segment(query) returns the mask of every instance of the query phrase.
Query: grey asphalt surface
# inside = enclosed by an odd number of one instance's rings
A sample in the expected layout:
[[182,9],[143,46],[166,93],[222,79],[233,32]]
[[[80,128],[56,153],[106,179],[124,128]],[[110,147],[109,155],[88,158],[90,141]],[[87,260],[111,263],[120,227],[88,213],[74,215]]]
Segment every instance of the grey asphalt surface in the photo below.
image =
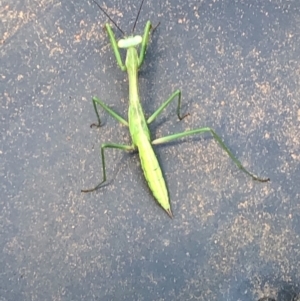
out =
[[[95,193],[83,194],[80,189],[92,187],[101,181],[102,173],[98,147],[105,142],[130,143],[128,129],[100,110],[104,125],[99,130],[88,126],[96,120],[91,98],[95,94],[125,118],[128,106],[128,85],[126,75],[117,66],[103,26],[107,20],[91,1],[10,1],[1,1],[0,22],[1,63],[0,74],[1,97],[0,186],[0,301],[59,300],[160,300],[257,300],[263,297],[271,297],[277,300],[289,300],[299,292],[300,260],[300,173],[299,132],[300,110],[300,1],[222,1],[145,1],[135,33],[141,33],[146,20],[161,24],[151,37],[145,60],[139,75],[141,100],[147,117],[176,89],[183,89],[183,111],[191,114],[182,121],[177,120],[174,103],[150,126],[153,138],[204,126],[213,127],[237,157],[254,173],[271,179],[270,183],[257,183],[240,171],[209,135],[191,137],[168,145],[155,147],[167,183],[174,216],[172,221],[155,202],[145,182],[137,155],[115,150],[107,152],[107,185]],[[124,31],[130,32],[139,5],[135,0],[107,2],[108,11]]]

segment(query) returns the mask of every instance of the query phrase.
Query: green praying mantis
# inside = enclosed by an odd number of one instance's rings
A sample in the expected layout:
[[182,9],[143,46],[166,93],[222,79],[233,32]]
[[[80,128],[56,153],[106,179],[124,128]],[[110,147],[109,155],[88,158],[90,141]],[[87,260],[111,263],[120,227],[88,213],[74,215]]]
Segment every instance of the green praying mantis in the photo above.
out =
[[[173,100],[177,99],[177,115],[180,121],[188,115],[181,115],[181,90],[176,90],[147,120],[144,114],[140,101],[138,85],[138,71],[143,64],[149,40],[149,37],[152,26],[150,21],[147,21],[142,36],[133,34],[144,0],[142,0],[132,31],[132,35],[126,36],[124,33],[99,4],[94,0],[93,1],[109,19],[120,31],[124,37],[117,42],[115,35],[111,27],[108,23],[105,26],[117,63],[122,71],[127,71],[129,86],[129,99],[128,122],[107,106],[103,101],[96,97],[92,98],[94,109],[98,120],[98,124],[92,124],[91,126],[101,127],[101,122],[97,106],[98,104],[114,118],[129,128],[132,141],[132,145],[127,145],[111,143],[105,143],[101,145],[101,152],[103,179],[97,186],[91,189],[82,189],[81,192],[91,192],[97,190],[107,180],[106,173],[105,155],[104,154],[105,149],[113,148],[128,151],[138,151],[143,171],[149,187],[157,201],[170,217],[173,218],[166,184],[160,166],[152,146],[169,142],[174,140],[192,135],[204,133],[210,133],[220,146],[229,156],[239,169],[240,169],[254,180],[261,182],[267,182],[270,178],[261,178],[248,171],[233,154],[212,128],[208,127],[204,127],[175,134],[153,140],[152,141],[148,127],[162,112]],[[126,49],[127,51],[125,63],[122,61],[120,49]]]

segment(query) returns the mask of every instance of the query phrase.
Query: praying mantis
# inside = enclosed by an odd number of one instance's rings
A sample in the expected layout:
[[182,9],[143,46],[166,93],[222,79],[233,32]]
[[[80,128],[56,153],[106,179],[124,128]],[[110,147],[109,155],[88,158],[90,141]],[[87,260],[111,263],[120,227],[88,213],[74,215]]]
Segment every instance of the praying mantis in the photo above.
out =
[[[268,182],[270,178],[261,178],[248,171],[233,154],[213,129],[209,127],[205,127],[174,134],[153,140],[152,141],[148,125],[152,123],[172,101],[177,99],[177,115],[180,121],[190,114],[181,115],[181,91],[177,90],[148,118],[145,117],[140,101],[138,83],[138,71],[143,64],[149,40],[149,37],[152,26],[150,21],[146,22],[143,35],[133,35],[134,31],[144,0],[142,0],[132,31],[132,35],[126,36],[124,33],[99,4],[94,0],[93,1],[109,19],[120,31],[124,37],[117,42],[115,35],[111,27],[107,22],[105,26],[115,58],[120,69],[128,74],[129,90],[129,98],[128,121],[127,121],[106,105],[103,101],[96,97],[91,98],[98,122],[99,123],[90,125],[101,127],[101,121],[97,107],[98,104],[101,107],[119,122],[128,127],[132,141],[131,145],[118,144],[114,143],[105,143],[101,145],[101,153],[103,180],[96,186],[90,189],[82,189],[81,192],[91,192],[97,190],[107,180],[106,173],[105,155],[104,150],[112,148],[128,151],[138,151],[144,175],[149,187],[157,201],[170,217],[173,217],[170,204],[168,192],[166,185],[160,166],[152,146],[169,142],[174,140],[192,135],[206,133],[210,133],[223,150],[228,154],[237,167],[253,179],[260,182]],[[126,49],[126,59],[124,63],[121,57],[120,49]]]

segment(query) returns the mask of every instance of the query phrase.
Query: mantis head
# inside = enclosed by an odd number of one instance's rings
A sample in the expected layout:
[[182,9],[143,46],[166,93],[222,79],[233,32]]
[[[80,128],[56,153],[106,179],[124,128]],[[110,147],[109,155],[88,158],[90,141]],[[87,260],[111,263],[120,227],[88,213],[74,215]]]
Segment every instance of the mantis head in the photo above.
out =
[[125,39],[120,39],[118,42],[118,47],[121,48],[127,48],[134,47],[142,43],[142,36],[138,35],[134,36],[132,36],[124,38]]

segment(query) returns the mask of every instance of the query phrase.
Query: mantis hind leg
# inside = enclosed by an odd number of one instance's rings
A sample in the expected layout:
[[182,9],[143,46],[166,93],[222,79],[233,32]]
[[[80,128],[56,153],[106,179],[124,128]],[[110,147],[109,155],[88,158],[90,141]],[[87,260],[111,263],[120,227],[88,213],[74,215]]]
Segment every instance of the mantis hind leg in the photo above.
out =
[[97,107],[97,103],[98,104],[113,117],[118,121],[127,126],[128,126],[128,122],[114,111],[107,106],[106,104],[96,97],[93,97],[92,99],[93,105],[98,121],[98,123],[95,123],[91,124],[91,127],[96,126],[96,127],[100,127],[101,126],[101,122]]
[[267,182],[271,179],[267,178],[261,178],[253,174],[246,169],[241,163],[233,154],[221,139],[220,136],[218,136],[214,130],[208,127],[205,127],[201,128],[184,132],[175,134],[161,138],[156,139],[151,143],[155,145],[156,145],[172,141],[181,138],[196,134],[204,133],[208,132],[212,134],[213,138],[217,141],[220,146],[229,156],[238,168],[248,175],[254,180],[261,182]]
[[154,121],[169,104],[177,97],[178,97],[178,102],[176,112],[179,119],[180,120],[181,120],[189,115],[189,113],[185,114],[186,115],[181,116],[180,112],[181,108],[181,92],[180,90],[176,90],[158,109],[147,119],[147,124],[149,124]]
[[107,144],[102,144],[101,147],[101,156],[102,162],[103,180],[98,185],[93,188],[89,189],[82,189],[81,192],[91,192],[96,190],[101,187],[101,186],[105,181],[106,183],[106,166],[105,161],[104,150],[107,148],[114,148],[123,150],[128,151],[132,151],[135,149],[133,145],[129,146],[130,145],[125,145],[109,143]]

